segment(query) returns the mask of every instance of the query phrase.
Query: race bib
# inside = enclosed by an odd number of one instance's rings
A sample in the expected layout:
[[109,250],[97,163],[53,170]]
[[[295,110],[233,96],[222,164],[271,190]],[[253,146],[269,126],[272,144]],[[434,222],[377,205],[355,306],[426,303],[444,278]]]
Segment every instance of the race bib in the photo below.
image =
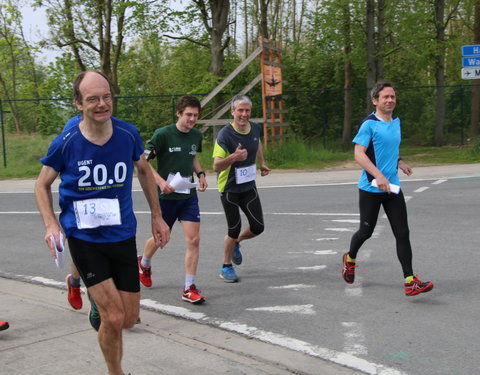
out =
[[74,208],[78,229],[87,229],[96,228],[102,226],[121,225],[121,219],[119,203],[118,199],[113,199],[99,198],[97,199],[91,199],[78,201],[74,201]]
[[253,164],[252,165],[245,167],[239,167],[235,168],[236,184],[241,184],[249,182],[255,180],[256,176],[256,166],[257,165]]

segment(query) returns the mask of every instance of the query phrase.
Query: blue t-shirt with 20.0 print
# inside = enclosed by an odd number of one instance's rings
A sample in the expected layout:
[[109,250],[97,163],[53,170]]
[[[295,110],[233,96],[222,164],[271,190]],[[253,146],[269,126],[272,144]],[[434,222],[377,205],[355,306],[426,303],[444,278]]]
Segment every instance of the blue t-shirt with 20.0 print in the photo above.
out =
[[[140,134],[135,126],[124,121],[112,118],[113,133],[110,139],[102,146],[96,145],[87,140],[81,133],[78,125],[81,119],[79,115],[69,120],[62,133],[53,140],[45,157],[40,160],[42,164],[52,167],[56,171],[60,173],[61,181],[59,188],[60,222],[67,237],[71,236],[80,239],[93,242],[119,242],[135,236],[137,223],[133,212],[132,195],[132,182],[134,167],[133,162],[139,160],[144,151]],[[120,224],[114,225],[100,226],[96,228],[78,229],[74,202],[97,198],[118,199],[120,211]]]
[[[357,134],[352,142],[363,146],[367,148],[366,153],[369,158],[388,180],[391,184],[400,185],[400,181],[398,175],[398,166],[399,148],[401,141],[401,134],[400,119],[394,116],[391,122],[386,122],[381,120],[373,112],[363,121]],[[358,188],[367,192],[380,193],[385,193],[376,187],[371,186],[371,181],[375,178],[363,169],[358,184]]]

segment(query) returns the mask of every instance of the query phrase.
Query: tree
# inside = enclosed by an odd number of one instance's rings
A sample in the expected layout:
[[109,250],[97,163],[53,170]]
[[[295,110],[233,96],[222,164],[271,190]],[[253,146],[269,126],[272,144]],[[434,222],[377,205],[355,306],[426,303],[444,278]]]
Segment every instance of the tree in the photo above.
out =
[[10,0],[0,1],[0,92],[7,101],[8,106],[14,122],[14,127],[17,134],[23,131],[23,123],[27,124],[28,130],[35,130],[36,119],[32,115],[33,111],[26,109],[21,109],[17,101],[19,92],[23,92],[29,95],[38,97],[38,91],[37,74],[35,68],[35,62],[32,48],[25,40],[22,27],[22,17],[17,4]]
[[435,38],[437,49],[435,56],[436,63],[435,66],[436,90],[436,110],[435,114],[436,120],[435,132],[434,137],[436,146],[442,146],[444,142],[445,105],[445,68],[446,48],[445,44],[446,38],[446,29],[449,22],[451,20],[455,13],[461,0],[456,0],[451,10],[445,19],[445,0],[434,0],[434,24],[436,33]]
[[[151,25],[151,21],[153,6],[148,0],[52,0],[38,0],[40,6],[45,6],[50,29],[50,36],[48,43],[52,44],[61,49],[67,48],[71,51],[80,71],[93,68],[102,70],[111,80],[116,93],[120,92],[118,81],[118,67],[123,51],[126,30],[138,30],[141,23]],[[162,7],[161,3],[156,6]]]
[[[474,80],[472,88],[471,108],[470,129],[470,134],[473,138],[479,135],[480,107],[480,80]],[[480,0],[476,0],[474,6],[474,16],[473,39],[475,44],[480,44]]]

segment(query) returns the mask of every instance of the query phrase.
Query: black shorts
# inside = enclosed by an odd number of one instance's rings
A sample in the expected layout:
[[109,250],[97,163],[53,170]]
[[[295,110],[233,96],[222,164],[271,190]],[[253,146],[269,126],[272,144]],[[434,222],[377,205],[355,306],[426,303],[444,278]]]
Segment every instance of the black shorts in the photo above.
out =
[[108,279],[112,278],[118,290],[129,292],[140,292],[136,241],[135,237],[119,242],[101,243],[97,243],[81,240],[76,238],[70,237],[68,241],[71,256],[86,287],[90,287]]

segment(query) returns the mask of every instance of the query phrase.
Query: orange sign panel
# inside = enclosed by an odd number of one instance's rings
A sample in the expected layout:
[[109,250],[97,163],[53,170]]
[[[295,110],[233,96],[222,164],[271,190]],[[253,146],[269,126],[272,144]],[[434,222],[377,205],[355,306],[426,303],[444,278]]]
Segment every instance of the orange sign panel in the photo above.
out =
[[263,78],[265,90],[265,97],[277,96],[282,95],[282,75],[281,68],[268,65],[264,65],[263,74]]

